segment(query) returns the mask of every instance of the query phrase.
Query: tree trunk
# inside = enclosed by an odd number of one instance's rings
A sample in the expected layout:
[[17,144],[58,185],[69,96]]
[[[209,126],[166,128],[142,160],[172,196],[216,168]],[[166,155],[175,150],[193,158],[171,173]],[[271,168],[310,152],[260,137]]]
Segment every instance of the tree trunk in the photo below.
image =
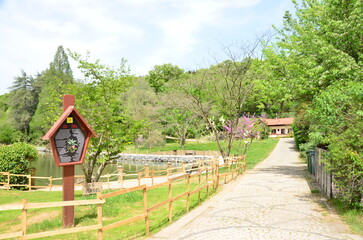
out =
[[185,136],[181,136],[180,139],[181,148],[185,149],[184,148],[185,144],[186,140],[185,141]]

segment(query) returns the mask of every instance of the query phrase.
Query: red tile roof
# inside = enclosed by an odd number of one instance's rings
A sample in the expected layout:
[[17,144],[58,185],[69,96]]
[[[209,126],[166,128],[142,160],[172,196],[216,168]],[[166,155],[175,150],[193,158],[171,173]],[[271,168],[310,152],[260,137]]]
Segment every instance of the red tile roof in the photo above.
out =
[[287,125],[291,125],[293,122],[294,118],[277,118],[275,119],[263,119],[264,122],[269,126],[274,126]]

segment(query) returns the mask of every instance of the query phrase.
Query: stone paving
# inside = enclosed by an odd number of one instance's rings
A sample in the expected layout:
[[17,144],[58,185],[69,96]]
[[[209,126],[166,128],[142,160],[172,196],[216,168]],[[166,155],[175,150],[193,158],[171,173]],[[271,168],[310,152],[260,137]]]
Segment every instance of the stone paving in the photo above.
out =
[[362,236],[350,234],[347,226],[341,222],[338,216],[324,206],[322,199],[314,197],[304,176],[306,165],[301,163],[298,157],[298,153],[295,149],[293,139],[289,138],[282,138],[270,156],[255,168],[236,180],[224,186],[222,191],[200,206],[149,239],[163,239],[194,240],[215,239],[221,240],[236,239],[290,239],[363,239]]

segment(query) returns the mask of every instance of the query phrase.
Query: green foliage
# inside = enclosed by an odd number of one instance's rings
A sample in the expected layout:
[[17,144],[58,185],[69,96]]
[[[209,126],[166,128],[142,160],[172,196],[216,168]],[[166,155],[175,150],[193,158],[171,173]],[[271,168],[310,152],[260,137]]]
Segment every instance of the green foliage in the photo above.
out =
[[22,70],[21,76],[16,77],[14,82],[11,88],[12,90],[9,95],[9,99],[8,103],[11,109],[11,115],[14,123],[14,127],[18,130],[22,132],[26,141],[30,140],[29,139],[30,131],[30,123],[35,112],[38,101],[38,94],[37,89],[35,86],[35,80],[33,77],[29,76]]
[[303,150],[302,145],[307,143],[309,140],[308,132],[309,130],[309,123],[307,119],[305,110],[303,109],[301,109],[298,113],[292,125],[293,132],[294,134],[294,138],[297,149],[303,152],[304,152],[309,149],[304,148]]
[[[31,167],[31,163],[38,159],[38,154],[36,149],[32,146],[25,143],[14,143],[16,144],[0,146],[0,172],[8,172],[16,174],[29,174]],[[22,184],[28,180],[21,177],[17,177],[15,178],[11,178],[11,184]]]
[[170,64],[156,65],[153,70],[149,71],[148,75],[144,77],[146,80],[154,90],[156,93],[163,92],[164,92],[166,87],[166,83],[173,80],[177,80],[182,78],[184,71],[182,68],[181,70],[178,66]]
[[296,98],[295,90],[297,90],[296,86],[291,86],[292,82],[291,80],[295,78],[297,73],[297,66],[293,65],[289,62],[290,60],[284,52],[274,46],[268,46],[263,51],[265,59],[262,61],[256,61],[253,67],[260,77],[255,80],[255,86],[252,92],[248,98],[248,102],[247,102],[250,112],[255,112],[260,114],[264,113],[270,116],[283,115],[284,113],[291,112],[294,106],[294,98]]
[[352,232],[354,233],[363,235],[363,207],[359,208],[352,209],[343,202],[338,199],[333,199],[332,202],[337,211],[342,217],[343,220],[348,223],[351,228]]
[[144,148],[151,148],[165,145],[165,139],[161,132],[159,130],[155,129],[149,132],[146,139],[144,139],[141,143]]
[[[172,81],[173,88],[181,92],[189,101],[186,107],[204,121],[208,128],[212,132],[217,143],[220,151],[223,156],[229,156],[233,147],[233,143],[236,135],[234,132],[228,135],[228,144],[225,149],[220,143],[223,133],[223,124],[219,125],[215,119],[221,119],[238,123],[238,119],[243,115],[247,108],[247,99],[255,85],[255,81],[260,76],[256,70],[257,68],[251,67],[258,61],[253,58],[260,41],[250,44],[246,44],[242,47],[236,46],[231,46],[224,49],[228,59],[207,69],[201,69],[181,81]],[[235,131],[237,128],[233,126],[232,131]]]
[[30,165],[32,162],[37,160],[38,156],[37,150],[32,146],[28,144],[24,143],[16,143],[12,145],[8,145],[0,146],[0,171],[13,173],[18,174],[29,174]]
[[159,108],[158,103],[158,98],[154,91],[145,80],[144,78],[134,78],[132,84],[132,85],[126,92],[122,94],[122,100],[125,105],[125,109],[130,116],[135,120],[140,121],[146,120],[148,122],[155,122],[155,116],[158,109]]
[[82,168],[86,178],[87,182],[98,181],[99,178],[105,166],[110,163],[115,156],[124,150],[125,145],[130,144],[138,131],[137,127],[125,110],[124,105],[121,100],[121,95],[130,87],[133,77],[127,73],[129,72],[125,65],[126,61],[122,60],[120,65],[117,69],[101,64],[99,60],[93,62],[89,61],[89,54],[84,58],[79,54],[70,52],[70,56],[79,63],[78,67],[85,76],[84,83],[75,85],[74,84],[73,93],[76,97],[76,102],[77,108],[88,122],[98,136],[95,138],[91,139],[87,154],[85,163]]
[[284,25],[282,29],[278,30],[279,40],[275,46],[265,51],[275,80],[281,81],[286,79],[288,88],[286,94],[292,95],[296,102],[294,105],[299,111],[293,127],[296,142],[300,150],[305,151],[317,146],[325,148],[329,152],[325,158],[326,165],[335,176],[335,181],[342,200],[352,206],[358,205],[363,194],[362,141],[362,107],[363,51],[362,45],[363,27],[363,2],[359,0],[348,1],[338,0],[327,0],[317,1],[303,0],[295,3],[296,9],[296,18],[287,12],[284,18]]
[[8,93],[6,94],[0,95],[0,111],[2,114],[0,115],[0,119],[3,120],[2,117],[4,116],[3,113],[5,113],[9,108],[9,95]]
[[174,90],[170,90],[161,96],[163,106],[159,114],[159,121],[163,128],[163,133],[173,137],[177,138],[182,148],[183,148],[186,143],[186,139],[190,133],[199,131],[195,128],[199,127],[204,128],[200,124],[200,119],[188,107],[190,104],[190,100],[181,94]]
[[284,25],[283,29],[279,30],[281,41],[278,42],[278,46],[285,51],[285,58],[288,64],[290,87],[294,89],[295,93],[300,99],[309,101],[315,96],[332,84],[340,82],[343,80],[356,80],[360,79],[363,53],[361,39],[363,32],[362,18],[363,14],[363,10],[362,1],[358,0],[350,1],[336,0],[313,1],[303,0],[299,6],[296,2],[296,19],[291,14],[286,13],[284,19]]
[[36,83],[39,93],[39,103],[37,103],[37,107],[30,125],[32,132],[32,138],[36,141],[42,137],[58,118],[62,110],[62,96],[68,92],[74,82],[71,68],[68,61],[68,57],[62,46],[59,46],[56,52],[53,60],[50,64],[49,68],[36,76]]
[[11,144],[20,141],[22,136],[21,132],[15,129],[8,124],[5,124],[0,127],[0,143],[5,144]]
[[17,131],[16,127],[13,122],[11,114],[11,110],[9,102],[9,98],[10,94],[9,93],[0,96],[0,144],[9,144],[20,141],[22,137],[22,133],[18,130]]
[[329,150],[327,157],[327,164],[335,176],[337,186],[342,197],[345,201],[352,205],[359,203],[363,195],[363,145],[362,141],[363,117],[361,112],[363,108],[363,83],[359,82],[346,82],[344,86],[332,86],[315,98],[308,115],[311,120],[310,140],[318,144],[327,146]]

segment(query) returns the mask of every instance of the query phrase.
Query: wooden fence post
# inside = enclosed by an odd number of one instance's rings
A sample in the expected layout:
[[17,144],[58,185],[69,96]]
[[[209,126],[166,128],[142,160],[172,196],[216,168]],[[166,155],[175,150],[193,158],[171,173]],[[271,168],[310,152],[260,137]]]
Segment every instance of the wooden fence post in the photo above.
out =
[[27,199],[22,199],[23,208],[22,211],[21,222],[22,236],[25,236],[26,234],[27,218],[27,208],[26,210]]
[[107,182],[108,190],[110,190],[110,175],[111,174],[107,173]]
[[216,166],[216,188],[215,186],[216,190],[217,190],[219,186],[219,177],[220,179],[219,174],[219,163],[217,163]]
[[183,175],[185,172],[185,160],[183,160],[182,162],[181,171]]
[[51,191],[53,183],[52,184],[53,179],[51,175],[49,178],[49,185],[50,191]]
[[169,184],[168,195],[170,201],[169,204],[169,222],[172,223],[172,204],[173,206],[172,197],[172,181],[169,180]]
[[207,197],[209,193],[209,180],[208,175],[209,169],[207,166],[206,171],[206,175],[205,173],[206,179],[206,185],[207,183],[206,192]]
[[191,176],[192,175],[188,174],[187,181],[187,190],[188,194],[187,195],[186,208],[186,212],[189,212],[190,202],[190,180]]
[[148,207],[147,194],[147,190],[146,185],[143,189],[144,206],[144,211],[146,215],[145,218],[145,224],[146,236],[149,236],[150,234],[149,222],[148,213]]
[[28,181],[28,191],[31,191],[31,184],[32,186],[31,179],[31,175],[27,175]]
[[[101,225],[102,227],[102,204],[98,204],[97,207],[97,217],[98,225]],[[102,240],[103,238],[103,232],[102,228],[100,229],[98,229],[98,240]],[[100,200],[101,200],[101,193],[99,192],[97,192],[97,199]]]
[[[199,172],[198,181],[198,187],[200,187],[201,179],[201,172]],[[200,194],[201,194],[199,190],[198,192],[198,204],[200,204]]]
[[152,187],[154,184],[155,170],[152,170]]
[[145,167],[145,177],[149,177],[150,173],[149,175],[150,169],[150,168],[149,164],[145,164],[144,169]]
[[10,174],[8,171],[8,175],[7,173],[8,176],[7,183],[7,190],[10,190]]
[[123,180],[123,166],[118,166],[118,181],[121,185],[121,189],[122,188]]
[[171,167],[172,167],[170,162],[168,162],[167,167],[167,176],[170,176],[171,174]]
[[234,160],[233,158],[231,163],[232,175],[232,179],[234,179]]
[[[31,176],[34,176],[35,178],[36,174],[36,168],[32,168],[30,169],[31,171]],[[31,182],[32,186],[33,186],[37,185],[35,183],[35,179],[32,179],[32,184]]]

